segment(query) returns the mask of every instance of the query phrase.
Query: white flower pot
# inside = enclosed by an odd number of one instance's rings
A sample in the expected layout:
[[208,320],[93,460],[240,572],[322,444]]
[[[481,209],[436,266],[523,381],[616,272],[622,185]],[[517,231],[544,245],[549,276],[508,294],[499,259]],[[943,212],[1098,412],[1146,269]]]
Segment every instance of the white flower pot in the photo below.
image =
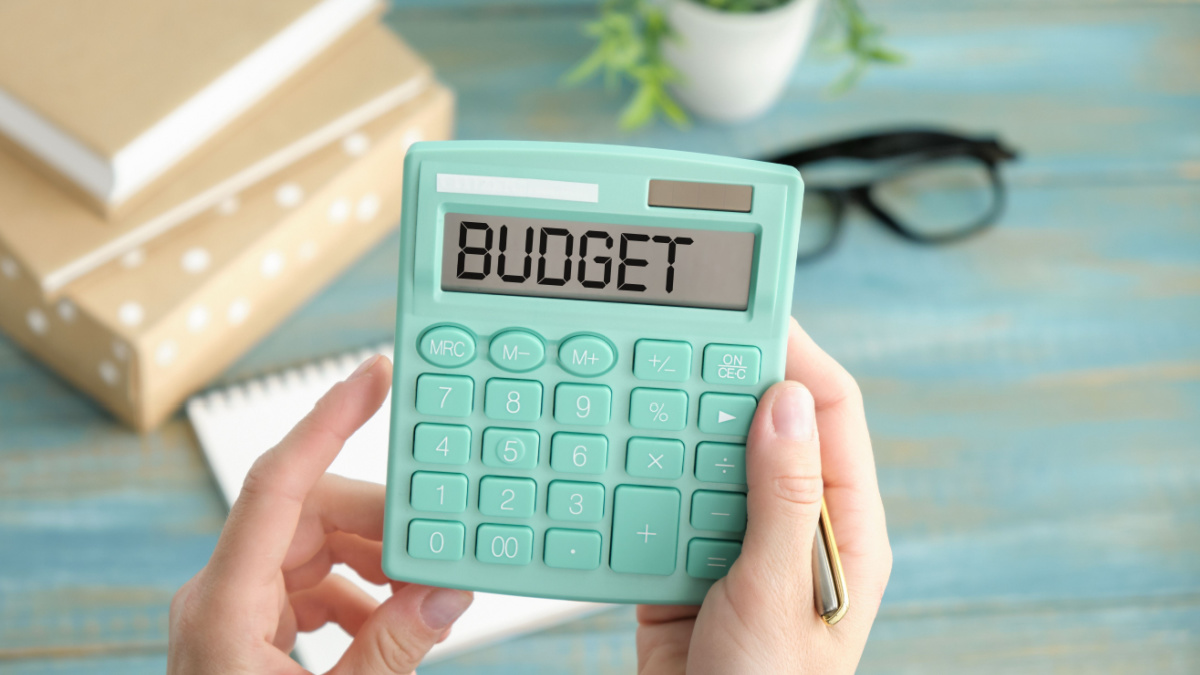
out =
[[679,38],[664,42],[664,57],[681,73],[683,80],[672,87],[680,101],[700,116],[721,122],[736,122],[756,117],[772,106],[779,97],[812,32],[819,0],[795,0],[775,9],[758,13],[731,13],[715,10],[692,0],[664,0],[668,19]]

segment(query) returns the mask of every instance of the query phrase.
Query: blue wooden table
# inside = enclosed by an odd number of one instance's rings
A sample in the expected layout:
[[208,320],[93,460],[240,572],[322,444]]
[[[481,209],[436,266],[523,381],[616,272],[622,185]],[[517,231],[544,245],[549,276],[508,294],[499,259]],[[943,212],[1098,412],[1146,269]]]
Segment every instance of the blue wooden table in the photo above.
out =
[[[1011,206],[1001,226],[985,236],[943,250],[913,247],[855,217],[836,253],[798,272],[794,313],[815,337],[858,376],[865,393],[895,554],[893,577],[860,672],[1200,673],[1200,5],[1190,2],[1046,0],[882,0],[866,3],[911,59],[905,67],[873,72],[851,96],[827,101],[820,92],[838,68],[813,55],[797,70],[782,103],[762,120],[731,128],[700,124],[685,133],[664,126],[625,136],[612,123],[620,103],[595,86],[564,92],[556,81],[587,49],[577,27],[594,9],[590,2],[427,0],[393,10],[388,21],[430,59],[459,95],[459,137],[614,141],[755,157],[832,133],[897,122],[943,123],[970,130],[998,132],[1024,152],[1011,172]],[[180,416],[146,437],[132,434],[0,337],[0,672],[162,672],[165,661],[167,603],[176,588],[206,561],[226,513],[187,424]],[[393,323],[397,240],[392,237],[222,376],[229,382],[320,355],[389,339]],[[630,673],[634,668],[633,615],[626,608],[493,647],[421,670],[425,673]]]

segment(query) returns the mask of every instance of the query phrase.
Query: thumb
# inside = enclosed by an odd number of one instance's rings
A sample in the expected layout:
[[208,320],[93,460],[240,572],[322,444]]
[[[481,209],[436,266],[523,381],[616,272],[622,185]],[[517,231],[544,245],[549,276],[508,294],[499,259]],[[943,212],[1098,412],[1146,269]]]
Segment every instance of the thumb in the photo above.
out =
[[473,594],[468,591],[436,588],[408,583],[377,608],[358,631],[352,644],[330,673],[334,675],[348,675],[362,673],[384,673],[405,674],[413,672],[427,653],[445,634],[453,622],[459,618],[472,602]]
[[[730,571],[730,583],[765,584],[773,596],[791,604],[798,597],[812,597],[812,552],[821,509],[823,490],[820,450],[815,419],[814,399],[808,389],[796,382],[783,382],[771,387],[760,402],[747,439],[747,526],[741,555]],[[750,575],[752,579],[737,579],[743,575]]]

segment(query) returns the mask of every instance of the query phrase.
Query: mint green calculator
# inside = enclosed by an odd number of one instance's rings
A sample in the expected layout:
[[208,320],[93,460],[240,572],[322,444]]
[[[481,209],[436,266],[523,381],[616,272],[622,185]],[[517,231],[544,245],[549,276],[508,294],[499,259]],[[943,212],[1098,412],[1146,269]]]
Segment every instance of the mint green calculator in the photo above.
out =
[[431,142],[412,145],[405,162],[400,275],[383,568],[391,579],[517,595],[625,603],[698,603],[738,556],[746,523],[745,440],[760,395],[783,376],[803,187],[799,174],[791,167],[691,153],[616,146],[519,142]]

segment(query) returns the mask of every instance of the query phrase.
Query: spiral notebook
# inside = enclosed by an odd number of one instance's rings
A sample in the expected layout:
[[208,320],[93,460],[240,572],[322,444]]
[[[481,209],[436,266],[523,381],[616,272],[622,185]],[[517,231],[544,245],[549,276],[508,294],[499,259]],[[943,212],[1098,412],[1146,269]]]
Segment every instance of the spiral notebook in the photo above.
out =
[[[348,376],[357,365],[374,353],[393,354],[392,345],[349,353],[194,397],[187,403],[187,412],[226,502],[231,504],[239,492],[245,475],[257,456],[277,443],[332,385]],[[432,649],[426,663],[511,636],[548,627],[607,607],[607,605],[477,593],[472,607],[457,623],[447,640]],[[385,402],[380,411],[351,437],[328,471],[348,477],[381,483],[385,482],[389,427],[389,402]],[[297,638],[296,654],[308,669],[323,673],[334,665],[350,643],[350,637],[334,624]],[[388,588],[366,583],[344,564],[334,570],[351,579],[382,601],[388,595]]]

